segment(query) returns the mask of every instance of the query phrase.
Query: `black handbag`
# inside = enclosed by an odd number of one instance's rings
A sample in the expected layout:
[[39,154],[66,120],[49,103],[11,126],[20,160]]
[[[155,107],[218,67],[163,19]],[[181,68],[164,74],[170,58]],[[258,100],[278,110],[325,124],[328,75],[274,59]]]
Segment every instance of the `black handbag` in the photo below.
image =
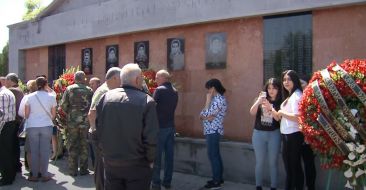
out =
[[26,119],[23,119],[20,124],[19,126],[18,135],[19,138],[26,138]]

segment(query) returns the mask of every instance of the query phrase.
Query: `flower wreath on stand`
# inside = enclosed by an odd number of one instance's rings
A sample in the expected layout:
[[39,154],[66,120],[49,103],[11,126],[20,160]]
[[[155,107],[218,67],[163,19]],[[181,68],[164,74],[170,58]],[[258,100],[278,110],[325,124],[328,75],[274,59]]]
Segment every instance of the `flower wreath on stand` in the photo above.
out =
[[300,125],[305,136],[305,140],[320,157],[321,167],[325,169],[338,169],[342,171],[347,181],[345,187],[352,189],[363,189],[366,185],[366,153],[365,149],[366,133],[366,60],[345,60],[341,65],[333,62],[325,69],[314,73],[308,85],[303,92],[303,97],[299,105],[300,113]]
[[61,133],[64,137],[64,129],[66,125],[66,116],[65,112],[61,109],[60,104],[63,94],[67,87],[73,84],[74,84],[74,74],[81,69],[78,68],[80,67],[71,67],[68,69],[64,70],[63,74],[56,80],[53,83],[53,88],[56,94],[57,107],[56,114],[56,124],[61,132]]

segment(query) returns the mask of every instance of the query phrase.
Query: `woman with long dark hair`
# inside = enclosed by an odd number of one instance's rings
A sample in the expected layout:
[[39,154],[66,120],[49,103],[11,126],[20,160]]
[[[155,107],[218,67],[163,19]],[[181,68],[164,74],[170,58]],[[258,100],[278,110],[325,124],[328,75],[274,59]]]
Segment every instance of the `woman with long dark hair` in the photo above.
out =
[[297,190],[302,190],[304,183],[304,175],[301,163],[301,152],[302,146],[304,142],[304,137],[299,127],[299,122],[298,105],[302,96],[302,89],[299,77],[295,71],[291,70],[287,70],[282,73],[283,96],[284,100],[278,112],[273,109],[273,113],[279,117],[281,117],[281,121],[280,126],[282,136],[283,144],[283,151],[282,149],[283,158],[286,174],[286,180],[285,189],[288,190],[296,189]]
[[270,175],[271,181],[271,190],[276,190],[278,183],[278,159],[280,150],[281,140],[279,117],[272,114],[272,108],[277,111],[279,111],[282,100],[282,94],[281,92],[282,88],[281,83],[278,79],[274,78],[270,78],[266,83],[263,90],[259,95],[255,102],[250,109],[250,115],[256,116],[252,139],[253,146],[255,154],[256,162],[255,170],[256,188],[258,190],[262,190],[263,180],[263,171],[265,166],[265,161],[268,160],[269,164]]
[[208,181],[204,187],[209,189],[216,188],[220,188],[223,181],[223,165],[221,156],[220,151],[220,139],[224,132],[224,128],[223,123],[227,108],[227,103],[224,94],[226,90],[218,79],[212,79],[206,82],[205,86],[207,90],[205,107],[203,109],[200,114],[200,118],[202,122],[204,129],[204,134],[206,138],[208,158],[209,158],[213,175],[212,180]]

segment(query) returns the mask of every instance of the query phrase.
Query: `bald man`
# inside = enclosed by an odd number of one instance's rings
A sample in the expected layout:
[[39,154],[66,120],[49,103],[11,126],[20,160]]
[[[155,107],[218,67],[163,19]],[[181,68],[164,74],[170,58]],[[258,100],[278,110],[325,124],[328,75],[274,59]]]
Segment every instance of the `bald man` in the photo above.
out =
[[[153,97],[157,104],[157,111],[159,124],[158,143],[157,142],[156,156],[154,164],[152,180],[152,190],[160,190],[162,185],[166,189],[171,189],[171,184],[173,172],[174,145],[175,125],[174,120],[175,110],[177,106],[178,100],[178,93],[169,80],[171,75],[165,70],[159,70],[156,75],[156,81],[158,86],[154,93]],[[161,162],[163,152],[165,153],[164,164],[165,162],[164,171],[164,177],[161,182],[160,176]]]
[[97,89],[101,84],[101,82],[99,78],[95,77],[94,77],[90,79],[89,82],[89,86],[92,90],[94,93]]

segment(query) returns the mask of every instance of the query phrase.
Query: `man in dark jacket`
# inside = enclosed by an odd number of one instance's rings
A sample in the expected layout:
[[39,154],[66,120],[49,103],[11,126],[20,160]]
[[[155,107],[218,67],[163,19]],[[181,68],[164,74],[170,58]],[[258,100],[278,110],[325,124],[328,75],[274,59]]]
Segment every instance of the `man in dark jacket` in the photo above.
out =
[[[160,184],[166,189],[171,189],[171,184],[173,172],[174,154],[174,141],[175,129],[174,116],[178,101],[178,92],[169,81],[170,75],[166,70],[159,70],[156,75],[156,81],[158,86],[153,95],[154,99],[157,103],[157,111],[159,123],[158,143],[157,148],[156,158],[154,164],[152,180],[152,190],[161,190]],[[164,159],[164,177],[162,183],[160,178],[161,162],[163,151],[165,156]]]
[[[7,88],[14,94],[16,102],[16,113],[18,113],[20,103],[24,95],[23,91],[21,89],[18,84],[19,80],[18,75],[14,73],[8,73],[6,77],[6,88]],[[16,166],[16,170],[17,172],[21,172],[21,169],[22,165],[20,161],[20,151],[19,142],[18,133],[15,133],[13,137],[14,146],[15,146]],[[15,126],[18,132],[22,119],[20,116],[16,115]]]
[[128,189],[149,190],[152,172],[152,164],[154,160],[156,142],[158,130],[158,122],[156,110],[156,104],[152,97],[142,91],[142,79],[141,70],[137,64],[130,63],[124,66],[121,71],[122,88],[118,88],[108,91],[101,99],[97,105],[97,113],[96,126],[97,140],[101,145],[104,162],[105,172],[105,190],[118,189]]

